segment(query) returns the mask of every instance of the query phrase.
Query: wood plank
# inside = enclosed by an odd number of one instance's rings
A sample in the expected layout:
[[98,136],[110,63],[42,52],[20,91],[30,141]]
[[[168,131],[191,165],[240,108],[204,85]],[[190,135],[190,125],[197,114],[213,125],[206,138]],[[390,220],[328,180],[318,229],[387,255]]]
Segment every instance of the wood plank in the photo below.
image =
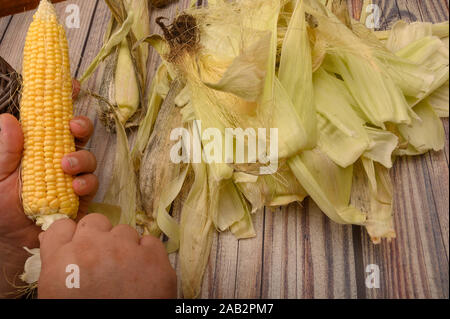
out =
[[449,4],[448,0],[436,0],[430,1],[416,0],[422,17],[423,21],[438,22],[448,21],[449,17]]
[[24,43],[28,27],[32,20],[32,12],[27,12],[19,14],[13,16],[9,26],[3,38],[0,48],[0,54],[17,72],[21,72],[22,66],[22,59]]
[[[448,141],[445,152],[431,153],[420,157],[399,159],[391,173],[395,187],[394,199],[395,225],[398,237],[393,242],[375,246],[371,244],[365,230],[361,236],[361,244],[363,252],[363,267],[373,263],[380,267],[381,275],[381,289],[366,289],[365,293],[368,298],[448,298],[449,281],[448,266],[448,199],[449,195],[448,176]],[[409,21],[431,21],[436,22],[448,19],[448,6],[444,6],[445,1],[399,1],[375,1],[383,10],[382,24],[383,28],[390,27],[398,19]],[[444,125],[448,139],[448,120],[444,120]]]
[[401,19],[409,23],[417,21],[422,21],[421,16],[419,4],[417,1],[397,1],[397,7],[399,10],[399,14]]
[[264,223],[264,233],[263,244],[264,242],[261,293],[261,298],[297,298],[302,290],[302,286],[303,280],[298,281],[298,269],[302,264],[303,251],[298,248],[297,234],[301,234],[298,230],[301,226],[299,222],[298,214],[306,213],[297,205],[289,205],[291,206],[273,210],[271,209],[266,209]]
[[0,45],[1,45],[4,35],[5,34],[7,29],[9,26],[10,22],[12,18],[13,17],[10,16],[6,17],[0,18]]
[[343,226],[332,223],[311,200],[306,200],[302,209],[297,203],[273,212],[266,212],[265,221],[264,250],[262,288],[262,298],[356,298],[357,294],[355,275],[354,256],[352,238],[352,231],[350,226]]
[[381,272],[381,289],[366,289],[367,296],[371,298],[448,298],[448,260],[443,242],[439,223],[436,217],[436,207],[433,199],[429,197],[431,186],[427,182],[422,166],[424,162],[422,158],[401,158],[392,171],[392,178],[396,181],[395,194],[395,223],[398,237],[391,243],[386,243],[376,246],[369,244],[369,238],[365,232],[362,237],[362,243],[365,261],[365,265],[374,264],[379,265]]
[[359,21],[361,16],[362,11],[363,1],[361,0],[349,0],[348,3],[349,8],[350,16]]
[[377,5],[378,5],[381,11],[380,28],[382,30],[390,29],[392,26],[396,21],[401,19],[401,14],[397,4],[398,1],[386,0],[376,0],[372,2]]
[[[0,17],[8,16],[13,14],[22,13],[26,11],[35,9],[38,5],[40,0],[13,0],[15,1],[7,0],[0,0]],[[63,1],[65,0],[50,0],[54,3]]]
[[314,275],[314,298],[356,298],[356,282],[355,263],[353,247],[352,230],[351,226],[338,225],[330,220],[317,206],[313,201],[309,201],[308,205],[308,209],[310,216],[310,221],[309,225],[310,229],[311,253],[313,263]]
[[[77,101],[75,111],[76,115],[83,115],[88,117],[94,122],[94,133],[86,148],[96,156],[98,164],[95,174],[99,177],[100,187],[94,200],[95,201],[101,202],[105,193],[113,167],[115,150],[115,136],[108,133],[97,117],[97,101],[86,94],[82,93]],[[80,76],[91,62],[97,54],[103,43],[103,36],[110,17],[109,9],[103,1],[98,1],[96,9],[93,16],[89,34],[86,40],[84,52],[81,53],[83,57],[80,64],[77,66],[76,75]],[[102,73],[97,71],[81,89],[85,91],[99,92],[101,81]]]
[[214,282],[208,284],[209,292],[209,298],[227,299],[234,298],[236,290],[236,277],[238,254],[238,241],[229,231],[218,234],[217,245],[213,246],[215,257],[213,253],[210,262],[214,262],[214,276],[208,278]]
[[[64,10],[68,4],[75,4],[79,6],[80,10],[80,29],[70,29],[65,27],[67,36],[69,43],[69,50],[71,65],[71,71],[74,76],[76,68],[81,58],[81,52],[85,38],[86,38],[89,30],[89,25],[96,1],[87,1],[77,0],[56,4],[55,7],[60,21],[64,21],[67,15]],[[26,12],[14,15],[7,30],[0,47],[0,55],[6,59],[18,72],[21,72],[22,66],[22,55],[27,30],[31,22],[34,11]]]
[[256,233],[256,237],[251,239],[238,240],[238,256],[236,274],[236,285],[234,298],[243,299],[254,299],[261,298],[262,279],[263,259],[263,235],[264,215],[264,211],[257,211],[252,217],[254,226]]

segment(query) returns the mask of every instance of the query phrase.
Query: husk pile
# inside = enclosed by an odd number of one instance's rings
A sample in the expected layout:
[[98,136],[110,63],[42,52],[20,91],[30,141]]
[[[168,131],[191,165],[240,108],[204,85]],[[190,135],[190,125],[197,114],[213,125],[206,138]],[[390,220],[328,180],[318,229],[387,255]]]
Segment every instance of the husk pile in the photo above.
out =
[[[390,31],[380,33],[368,29],[361,23],[350,18],[344,1],[294,0],[208,0],[208,7],[186,9],[170,24],[163,19],[157,19],[165,36],[152,35],[145,39],[162,57],[163,61],[152,81],[146,114],[139,127],[135,145],[129,153],[124,130],[118,130],[123,147],[118,156],[116,170],[125,172],[113,184],[109,204],[121,206],[120,222],[127,222],[146,233],[168,236],[166,244],[169,252],[179,250],[184,298],[198,297],[211,246],[212,232],[229,230],[238,238],[255,237],[251,215],[264,206],[275,207],[301,201],[309,195],[327,216],[338,224],[364,225],[374,243],[395,238],[393,219],[393,187],[389,172],[397,157],[442,150],[446,141],[440,117],[448,117],[449,108],[448,95],[448,23],[435,26],[429,23],[406,23],[400,20]],[[255,161],[247,154],[243,162],[234,157],[228,165],[226,159],[217,155],[225,146],[201,138],[209,128],[218,128],[223,138],[226,129],[278,128],[278,171],[261,174],[260,168],[267,164]],[[202,150],[203,160],[193,163],[186,161],[176,164],[171,162],[169,156],[174,142],[169,139],[172,129],[183,128],[190,134],[192,147]],[[189,188],[189,194],[184,202],[179,224],[170,213],[170,207],[184,186]],[[269,148],[275,141],[268,135],[255,137]],[[351,203],[351,197],[365,198],[364,203]],[[116,116],[116,128],[122,124]],[[193,182],[187,182],[187,176],[192,176]]]

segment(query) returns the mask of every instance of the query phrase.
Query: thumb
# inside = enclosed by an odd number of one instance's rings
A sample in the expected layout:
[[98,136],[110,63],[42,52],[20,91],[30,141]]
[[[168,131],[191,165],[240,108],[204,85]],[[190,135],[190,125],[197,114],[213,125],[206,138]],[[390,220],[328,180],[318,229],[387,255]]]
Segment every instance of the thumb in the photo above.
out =
[[21,127],[16,118],[9,114],[1,114],[0,117],[0,181],[4,180],[18,168],[21,159],[23,147],[23,135]]

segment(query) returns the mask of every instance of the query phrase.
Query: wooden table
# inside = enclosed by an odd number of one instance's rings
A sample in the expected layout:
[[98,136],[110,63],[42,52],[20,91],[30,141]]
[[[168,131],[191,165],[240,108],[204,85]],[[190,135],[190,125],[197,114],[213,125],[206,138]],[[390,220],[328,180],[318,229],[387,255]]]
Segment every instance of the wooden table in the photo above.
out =
[[[445,151],[414,158],[403,158],[398,160],[392,173],[395,184],[395,219],[398,238],[392,242],[375,246],[371,244],[365,231],[358,227],[336,225],[325,216],[311,200],[306,200],[302,205],[294,204],[282,209],[260,211],[254,217],[257,238],[237,241],[229,232],[215,235],[209,264],[205,276],[201,297],[206,298],[449,298],[449,176],[448,119],[444,122],[447,139]],[[81,29],[66,29],[70,45],[71,63],[74,78],[80,76],[101,47],[103,36],[110,14],[103,0],[73,0],[55,5],[62,20],[66,17],[65,8],[70,2],[80,6]],[[448,0],[376,0],[382,11],[382,28],[390,27],[398,18],[408,21],[422,20],[435,22],[449,20]],[[110,179],[115,147],[115,138],[107,133],[96,117],[96,101],[83,96],[76,104],[76,114],[89,116],[95,124],[95,133],[87,148],[97,156],[99,166],[97,173],[102,185],[95,200],[100,202]],[[0,55],[19,71],[21,70],[22,51],[27,28],[32,18],[32,11],[0,18]],[[380,289],[366,289],[366,266],[375,263],[380,268],[381,284]],[[161,32],[154,22],[157,16],[173,16],[178,8],[175,3],[168,8],[152,12],[152,32]],[[153,76],[159,62],[157,54],[152,50],[148,75]],[[87,84],[90,90],[98,91],[100,75],[96,73]],[[361,4],[359,0],[349,0],[351,9],[358,15]],[[171,255],[171,260],[177,269],[177,255]],[[178,5],[184,8],[190,0],[181,0]],[[174,204],[174,211],[179,211],[180,202]]]

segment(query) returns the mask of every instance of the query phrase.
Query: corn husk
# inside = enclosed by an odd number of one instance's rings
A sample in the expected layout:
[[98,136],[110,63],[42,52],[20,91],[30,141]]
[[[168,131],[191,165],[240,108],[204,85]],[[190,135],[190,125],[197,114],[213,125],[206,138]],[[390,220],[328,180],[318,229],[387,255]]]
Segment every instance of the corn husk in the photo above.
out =
[[330,11],[345,25],[350,29],[352,29],[352,25],[348,7],[347,2],[346,0],[327,0],[325,4]]
[[368,159],[363,158],[362,163],[369,182],[370,198],[370,209],[367,215],[367,221],[365,222],[365,226],[370,236],[373,243],[380,243],[382,239],[392,240],[396,235],[393,224],[393,186],[389,175],[389,171],[384,167]]
[[136,228],[136,213],[138,205],[137,198],[137,184],[133,164],[129,150],[129,146],[126,132],[117,115],[115,115],[116,133],[116,155],[114,163],[114,167],[109,187],[103,199],[103,203],[120,207],[122,209],[118,224],[126,224]]
[[288,163],[292,171],[302,186],[326,215],[335,222],[341,224],[351,224],[362,225],[366,220],[366,214],[354,207],[349,205],[351,192],[353,172],[353,165],[346,168],[339,167],[332,161],[318,148],[313,150],[303,152],[299,155],[290,159]]
[[218,231],[222,232],[227,230],[235,224],[244,221],[248,223],[246,231],[242,223],[240,227],[239,236],[245,233],[245,237],[254,237],[254,233],[253,226],[251,222],[251,218],[248,220],[249,211],[244,198],[236,186],[232,179],[216,181],[211,170],[210,172],[209,177],[209,188],[211,207],[210,209],[214,225]]
[[[353,109],[356,103],[342,81],[329,74],[324,69],[319,69],[314,76],[315,102],[319,118],[318,125],[320,133],[318,145],[334,162],[342,167],[347,167],[355,163],[360,157],[369,147],[370,139],[364,127],[365,121],[359,117]],[[343,148],[347,151],[342,152]]]
[[132,31],[138,43],[137,48],[133,47],[134,50],[137,50],[137,56],[140,61],[140,67],[141,69],[139,73],[141,74],[144,86],[145,87],[147,72],[147,61],[149,53],[149,44],[141,41],[150,35],[150,18],[149,13],[148,0],[124,0],[124,7],[127,12],[133,12],[135,15],[134,22],[132,26]]
[[344,80],[345,85],[357,102],[357,109],[364,114],[364,118],[374,125],[383,128],[387,122],[396,123],[411,123],[413,112],[401,90],[395,84],[393,79],[386,73],[382,71],[380,65],[373,65],[369,63],[363,58],[353,54],[340,53],[327,56],[326,69],[330,72],[334,72],[340,75]]
[[208,193],[208,166],[204,163],[192,164],[195,179],[188,196],[185,202],[181,213],[180,230],[180,245],[179,256],[182,281],[183,298],[194,298],[199,295],[204,271],[207,264],[211,248],[212,241],[213,223],[210,208],[210,203]]
[[265,207],[274,207],[285,206],[294,202],[302,202],[307,195],[306,191],[304,190],[290,170],[288,166],[284,164],[278,170],[276,174],[259,176],[238,172],[234,173],[233,178],[239,189],[245,197],[250,202],[253,214]]
[[439,38],[444,38],[449,36],[449,26],[448,22],[441,24],[435,24],[424,22],[420,22],[408,23],[404,21],[397,21],[389,32],[389,37],[386,43],[386,47],[393,52],[396,52],[402,49],[408,45],[420,39],[430,36],[435,36]]
[[426,99],[415,107],[415,110],[420,118],[420,120],[414,120],[411,125],[398,125],[397,128],[401,136],[408,144],[407,148],[396,151],[396,155],[402,156],[407,155],[411,156],[423,154],[431,150],[438,151],[442,150],[445,145],[445,133],[442,122]]
[[283,44],[278,75],[280,82],[288,94],[299,119],[303,126],[308,139],[303,148],[306,149],[315,147],[317,143],[318,135],[312,75],[312,62],[311,51],[307,29],[304,1],[297,1],[290,23],[289,23]]
[[116,67],[114,75],[114,99],[119,110],[118,114],[120,122],[123,124],[127,122],[136,112],[140,104],[140,100],[139,85],[134,71],[134,67],[131,54],[126,40],[123,40],[119,47]]
[[369,159],[382,165],[387,168],[392,168],[393,164],[393,155],[399,144],[399,138],[393,133],[382,130],[375,128],[369,127],[365,127],[367,132],[370,140],[370,145],[368,149],[364,152],[363,157]]
[[[130,31],[132,27],[134,20],[134,14],[130,13],[127,18],[124,22],[119,29],[118,29],[108,38],[107,38],[105,43],[100,50],[96,56],[86,70],[80,78],[79,81],[82,84],[92,75],[99,65],[106,57],[110,55],[114,48],[122,43],[126,36]],[[111,20],[109,28],[112,28],[112,24],[113,20]],[[108,36],[109,32],[106,33]]]
[[170,80],[167,69],[163,63],[158,69],[154,78],[153,78],[149,93],[147,109],[146,114],[139,126],[135,143],[132,150],[132,154],[131,154],[136,172],[140,171],[142,157],[146,148],[159,112],[162,104],[169,92],[170,88]]
[[[174,81],[168,95],[164,101],[155,123],[155,127],[144,152],[139,172],[140,191],[141,195],[143,208],[149,218],[156,221],[160,212],[167,212],[166,208],[170,208],[171,201],[173,201],[178,193],[173,196],[166,196],[167,199],[161,207],[161,199],[166,193],[170,193],[172,188],[167,186],[177,179],[183,169],[181,164],[173,163],[171,159],[171,149],[175,142],[171,141],[171,131],[175,128],[183,127],[181,115],[174,102],[176,96],[180,91],[183,85],[178,81]],[[153,234],[159,237],[159,231]],[[170,221],[170,218],[165,219]]]
[[[105,62],[101,92],[103,97],[107,99],[109,104],[114,105],[120,121],[125,127],[135,126],[139,123],[140,113],[146,84],[148,45],[144,40],[150,33],[150,24],[147,0],[107,0],[106,2],[112,14],[112,18],[105,35],[104,44],[99,52],[80,79],[81,84],[86,81],[103,61]],[[100,105],[99,117],[103,123],[110,131],[114,131],[114,117],[106,105]]]
[[386,43],[386,47],[397,55],[407,60],[420,65],[431,73],[433,78],[429,86],[422,86],[428,89],[418,96],[409,94],[409,100],[411,105],[415,105],[430,95],[440,87],[448,88],[449,70],[448,61],[449,57],[448,50],[448,37],[446,42],[433,35],[431,24],[423,23],[418,23],[408,24],[402,21],[398,21],[394,26]]
[[449,117],[449,81],[447,81],[447,82],[429,96],[428,101],[433,108],[437,115],[442,118],[446,118]]
[[[297,153],[300,149],[308,146],[308,135],[299,119],[289,95],[275,75],[276,45],[276,21],[279,4],[265,1],[243,1],[241,12],[226,3],[218,2],[217,6],[220,11],[210,10],[208,16],[192,11],[198,20],[198,28],[202,36],[200,45],[194,61],[190,54],[179,55],[176,60],[177,67],[187,76],[188,91],[192,93],[190,100],[197,119],[202,121],[202,131],[211,127],[218,128],[223,131],[225,127],[235,128],[260,127],[278,127],[279,131],[280,156],[285,157]],[[264,23],[254,23],[254,20],[246,20],[246,15],[242,12],[251,12],[251,15],[265,16]],[[229,178],[232,172],[222,165],[220,175],[225,179]],[[218,34],[229,38],[228,43],[218,42]],[[243,28],[231,22],[235,19],[242,19]],[[221,21],[224,12],[228,13],[226,21]],[[258,59],[254,59],[256,50],[260,52]],[[238,77],[244,79],[239,83],[235,81]],[[233,88],[229,86],[232,82],[236,83]],[[268,37],[268,32],[273,30],[272,35]],[[268,51],[267,60],[263,53]],[[226,28],[221,27],[221,23],[226,24]],[[265,76],[264,83],[259,80]],[[257,104],[261,107],[256,109]]]

